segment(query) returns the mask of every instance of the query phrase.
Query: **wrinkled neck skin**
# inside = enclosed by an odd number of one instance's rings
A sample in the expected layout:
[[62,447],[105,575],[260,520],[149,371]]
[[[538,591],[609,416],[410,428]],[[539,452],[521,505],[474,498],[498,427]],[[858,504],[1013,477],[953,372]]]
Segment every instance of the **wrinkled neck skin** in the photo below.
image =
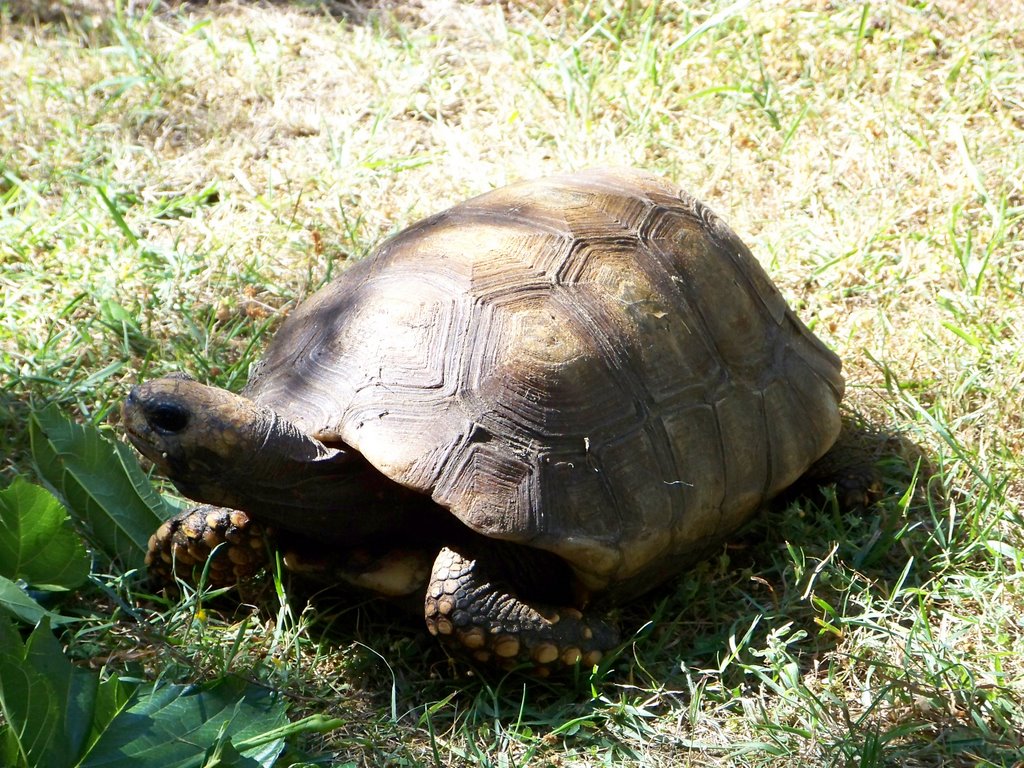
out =
[[166,377],[135,387],[123,407],[123,418],[131,443],[158,466],[184,495],[197,501],[244,510],[262,521],[284,528],[307,529],[321,520],[327,522],[342,510],[349,512],[380,501],[384,497],[407,492],[385,479],[351,448],[329,446],[308,435],[272,410],[232,393],[180,377]]
[[252,405],[252,421],[230,437],[229,456],[223,456],[224,446],[198,447],[189,456],[189,471],[169,473],[170,479],[183,494],[198,501],[245,510],[275,524],[287,526],[289,516],[299,510],[335,506],[341,496],[351,496],[349,503],[358,503],[360,489],[358,465],[363,463],[355,452],[331,447],[303,433],[294,425],[270,409]]

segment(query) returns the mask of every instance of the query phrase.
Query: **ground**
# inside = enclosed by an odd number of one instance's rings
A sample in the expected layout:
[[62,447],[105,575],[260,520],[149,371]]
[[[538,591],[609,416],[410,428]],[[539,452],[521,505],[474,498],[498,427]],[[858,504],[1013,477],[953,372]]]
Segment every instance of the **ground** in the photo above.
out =
[[[1019,2],[801,3],[417,2],[116,3],[0,2],[0,416],[3,477],[33,476],[24,427],[30,409],[51,402],[116,434],[118,404],[133,382],[183,367],[203,380],[238,389],[278,323],[302,298],[397,229],[466,197],[523,177],[599,165],[633,165],[666,175],[704,200],[745,239],[802,317],[844,359],[851,411],[902,440],[901,458],[885,465],[888,497],[862,515],[842,515],[827,504],[798,501],[770,512],[704,565],[616,616],[632,642],[609,667],[557,684],[479,674],[450,662],[421,629],[379,605],[347,607],[327,639],[309,626],[312,615],[154,612],[146,638],[172,638],[183,677],[216,675],[245,641],[232,666],[289,691],[299,709],[339,714],[347,725],[304,748],[343,764],[628,765],[1011,765],[1024,758],[1024,604],[1023,463],[1024,319],[1024,7]],[[77,654],[117,672],[136,630],[121,629]]]

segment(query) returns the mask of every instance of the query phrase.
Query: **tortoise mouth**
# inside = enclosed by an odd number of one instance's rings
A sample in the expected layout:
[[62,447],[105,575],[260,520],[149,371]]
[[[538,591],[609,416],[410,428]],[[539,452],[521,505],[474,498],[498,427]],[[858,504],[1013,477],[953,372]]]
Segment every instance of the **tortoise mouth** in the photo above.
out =
[[126,435],[132,446],[147,458],[156,461],[167,458],[167,453],[162,451],[151,442],[148,435],[141,433],[130,426],[126,426]]
[[170,454],[154,442],[154,433],[148,426],[140,427],[131,416],[126,414],[122,410],[122,421],[127,439],[134,448],[147,459],[153,462],[165,475],[170,467]]

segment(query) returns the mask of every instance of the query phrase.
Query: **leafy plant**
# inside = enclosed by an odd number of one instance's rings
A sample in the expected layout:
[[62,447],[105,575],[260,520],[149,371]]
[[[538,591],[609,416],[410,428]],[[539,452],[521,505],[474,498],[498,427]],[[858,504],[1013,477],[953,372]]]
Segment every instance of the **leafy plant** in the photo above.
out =
[[11,768],[78,768],[156,766],[163,768],[272,766],[285,747],[286,738],[302,733],[329,730],[342,722],[314,715],[289,724],[286,701],[264,688],[229,676],[200,686],[165,684],[137,685],[76,667],[65,657],[46,620],[42,621],[24,642],[7,618],[0,617],[0,708],[7,726],[0,731],[0,761]]
[[[289,723],[285,699],[266,688],[228,675],[197,686],[162,682],[138,684],[76,666],[65,655],[52,628],[85,621],[43,606],[56,594],[72,592],[87,583],[91,561],[63,505],[49,492],[20,478],[0,493],[0,648],[0,764],[14,768],[80,768],[148,765],[175,768],[197,766],[272,766],[291,735],[335,729],[342,721],[315,714]],[[150,530],[175,509],[152,487],[127,447],[110,442],[92,426],[74,424],[53,407],[34,413],[30,424],[33,452],[42,475],[63,495],[78,521],[112,562],[140,565]],[[36,626],[24,641],[11,618]]]
[[45,617],[55,624],[64,623],[67,619],[44,608],[27,590],[50,596],[75,589],[84,583],[89,573],[89,558],[79,537],[71,527],[67,513],[58,500],[45,490],[18,477],[11,486],[0,491],[0,606],[26,622],[35,623]]
[[32,414],[29,425],[32,453],[41,475],[66,501],[70,509],[86,529],[91,539],[107,556],[127,569],[142,567],[149,537],[160,524],[177,510],[155,490],[127,445],[106,440],[95,428],[76,424],[65,418],[54,405]]

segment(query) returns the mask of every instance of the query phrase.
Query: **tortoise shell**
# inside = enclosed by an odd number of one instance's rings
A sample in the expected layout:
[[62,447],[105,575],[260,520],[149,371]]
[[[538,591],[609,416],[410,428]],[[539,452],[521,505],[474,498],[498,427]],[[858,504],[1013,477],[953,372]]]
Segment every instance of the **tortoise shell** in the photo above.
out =
[[466,525],[485,535],[550,550],[567,560],[592,590],[627,584],[642,586],[736,529],[767,499],[789,485],[834,443],[841,425],[838,407],[844,387],[839,360],[799,320],[741,240],[703,204],[660,179],[633,171],[601,170],[520,183],[476,197],[404,230],[314,295],[283,323],[245,392],[326,443],[345,442],[395,482],[429,495]]

